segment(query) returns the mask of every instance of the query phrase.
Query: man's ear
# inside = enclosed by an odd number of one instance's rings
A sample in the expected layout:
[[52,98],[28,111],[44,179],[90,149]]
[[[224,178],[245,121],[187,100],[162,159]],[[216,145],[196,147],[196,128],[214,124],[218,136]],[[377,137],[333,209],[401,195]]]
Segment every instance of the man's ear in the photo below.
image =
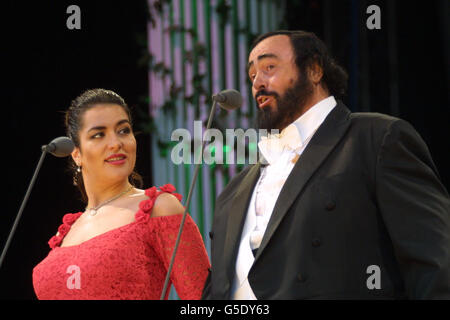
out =
[[309,76],[310,80],[314,85],[318,85],[321,81],[323,76],[323,69],[316,63],[318,62],[314,62],[309,68]]
[[71,156],[77,166],[81,166],[81,153],[79,148],[77,147],[75,147],[71,154]]

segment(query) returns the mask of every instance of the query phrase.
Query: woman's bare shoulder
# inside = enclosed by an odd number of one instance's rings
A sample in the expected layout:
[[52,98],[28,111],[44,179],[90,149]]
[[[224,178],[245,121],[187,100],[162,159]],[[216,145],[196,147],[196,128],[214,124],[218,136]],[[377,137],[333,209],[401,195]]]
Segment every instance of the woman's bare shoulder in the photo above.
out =
[[175,196],[169,193],[161,193],[156,199],[153,208],[152,217],[165,216],[169,216],[179,214],[183,214],[185,208]]

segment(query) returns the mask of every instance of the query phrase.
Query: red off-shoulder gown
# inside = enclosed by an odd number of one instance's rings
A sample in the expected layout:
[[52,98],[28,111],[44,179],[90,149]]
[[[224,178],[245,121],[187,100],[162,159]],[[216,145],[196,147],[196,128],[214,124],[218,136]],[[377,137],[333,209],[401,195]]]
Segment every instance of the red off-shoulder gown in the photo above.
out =
[[[155,200],[162,192],[171,192],[181,200],[181,195],[174,193],[175,189],[171,184],[160,187],[160,191],[155,187],[145,190],[148,199],[142,201],[135,215],[135,221],[92,238],[78,245],[60,247],[61,242],[70,229],[70,227],[83,212],[63,216],[63,224],[58,228],[59,234],[51,238],[49,242],[51,249],[47,257],[33,269],[33,286],[38,299],[86,299],[90,300],[135,299],[160,299],[166,275],[182,218],[181,214],[159,217],[149,217]],[[185,220],[182,236],[177,252],[170,279],[181,299],[199,299],[210,267],[208,256],[198,229],[192,218],[188,215]]]

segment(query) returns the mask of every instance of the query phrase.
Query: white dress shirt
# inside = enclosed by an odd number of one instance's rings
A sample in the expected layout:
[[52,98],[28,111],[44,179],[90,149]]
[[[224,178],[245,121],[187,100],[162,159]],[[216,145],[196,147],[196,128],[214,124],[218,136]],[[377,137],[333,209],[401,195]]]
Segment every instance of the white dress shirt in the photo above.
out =
[[259,248],[276,202],[283,186],[294,166],[314,134],[337,103],[332,95],[316,104],[287,127],[278,135],[269,135],[269,137],[262,137],[258,144],[258,148],[269,165],[262,167],[260,177],[253,192],[247,213],[236,262],[236,266],[231,295],[232,299],[239,300],[252,300],[256,299],[247,279],[248,273],[254,261],[252,250]]

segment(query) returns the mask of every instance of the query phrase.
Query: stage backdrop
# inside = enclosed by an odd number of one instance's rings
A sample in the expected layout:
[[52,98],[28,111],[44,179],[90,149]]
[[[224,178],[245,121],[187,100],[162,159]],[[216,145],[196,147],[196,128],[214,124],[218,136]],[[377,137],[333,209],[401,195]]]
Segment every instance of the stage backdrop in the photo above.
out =
[[[231,113],[217,108],[212,128],[224,129],[242,128],[244,131],[252,125],[255,117],[255,109],[246,70],[249,46],[256,35],[278,28],[283,17],[284,1],[260,0],[231,1],[213,0],[187,0],[164,1],[149,0],[150,19],[148,24],[149,108],[152,120],[150,130],[152,138],[152,175],[156,186],[171,182],[184,197],[182,202],[185,203],[194,170],[194,164],[175,165],[171,158],[172,148],[180,142],[171,140],[172,132],[179,128],[186,128],[194,140],[194,121],[202,120],[202,132],[204,133],[211,106],[211,95],[225,89],[238,89],[244,97],[243,107]],[[208,235],[211,227],[216,197],[230,180],[243,166],[234,164],[202,164],[188,211],[199,227],[209,254],[210,250],[210,239]],[[252,145],[246,147],[256,151],[256,144]],[[233,151],[224,146],[224,153]]]

